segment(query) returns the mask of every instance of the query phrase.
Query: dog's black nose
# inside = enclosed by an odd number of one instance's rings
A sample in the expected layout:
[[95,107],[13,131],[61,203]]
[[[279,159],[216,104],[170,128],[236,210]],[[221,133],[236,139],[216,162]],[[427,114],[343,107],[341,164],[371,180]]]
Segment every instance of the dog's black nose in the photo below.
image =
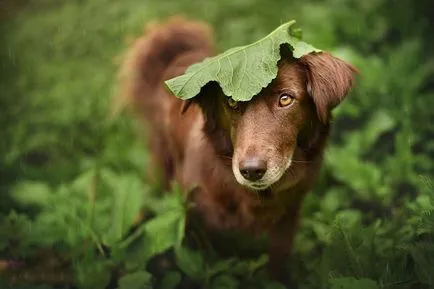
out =
[[239,169],[242,176],[246,179],[250,181],[255,181],[259,180],[263,177],[266,172],[267,168],[266,162],[261,160],[255,159],[249,159],[239,163]]

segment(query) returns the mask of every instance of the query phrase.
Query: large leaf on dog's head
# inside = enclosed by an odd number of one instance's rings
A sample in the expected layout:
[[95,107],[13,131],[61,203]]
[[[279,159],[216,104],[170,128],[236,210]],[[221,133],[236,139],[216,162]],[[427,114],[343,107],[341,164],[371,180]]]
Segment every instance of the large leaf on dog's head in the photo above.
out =
[[165,82],[170,91],[179,98],[184,99],[189,99],[194,97],[199,94],[201,88],[209,82],[214,81],[218,82],[225,95],[230,97],[236,101],[248,101],[265,87],[277,76],[278,68],[277,64],[281,57],[280,52],[280,46],[286,43],[292,52],[294,58],[299,58],[308,53],[321,51],[302,41],[301,40],[299,30],[291,29],[295,21],[293,20],[282,25],[263,38],[251,44],[230,49],[223,53],[200,62],[189,67],[183,75],[176,77]]

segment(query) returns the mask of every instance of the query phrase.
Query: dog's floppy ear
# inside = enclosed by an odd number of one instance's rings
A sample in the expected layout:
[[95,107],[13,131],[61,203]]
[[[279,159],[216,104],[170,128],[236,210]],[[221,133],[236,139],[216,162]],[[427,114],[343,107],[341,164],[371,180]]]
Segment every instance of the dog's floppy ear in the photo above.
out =
[[197,103],[200,107],[203,112],[205,119],[205,131],[209,132],[213,132],[218,128],[220,120],[220,107],[219,102],[221,98],[222,91],[218,83],[213,81],[214,82],[210,82],[203,87],[198,95],[191,99],[190,104],[186,104],[187,108],[193,102]]
[[217,82],[213,81],[203,87],[198,95],[191,100],[199,105],[203,113],[205,119],[204,132],[210,140],[217,154],[221,156],[228,156],[232,154],[233,148],[229,133],[223,126],[222,99],[225,97],[220,87]]
[[354,77],[357,70],[352,66],[326,52],[308,54],[300,58],[300,62],[304,65],[307,71],[307,92],[312,97],[316,107],[318,116],[321,122],[326,123],[329,119],[331,110],[337,106],[341,102],[352,87],[354,82]]
[[184,114],[190,107],[193,103],[197,103],[201,108],[206,116],[214,117],[216,113],[218,108],[218,104],[219,94],[221,93],[221,89],[217,82],[211,82],[202,87],[198,95],[193,98],[185,100],[182,102],[180,110],[181,114]]
[[189,99],[188,100],[184,100],[181,105],[181,114],[184,114],[188,109],[193,102],[193,100]]

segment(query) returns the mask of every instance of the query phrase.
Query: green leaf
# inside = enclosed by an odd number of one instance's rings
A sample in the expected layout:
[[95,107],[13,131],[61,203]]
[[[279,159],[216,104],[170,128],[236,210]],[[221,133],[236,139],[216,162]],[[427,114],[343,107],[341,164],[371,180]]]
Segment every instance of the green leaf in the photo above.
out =
[[123,276],[119,281],[119,289],[139,289],[152,288],[151,281],[152,275],[146,271],[141,271],[133,273]]
[[410,248],[410,253],[414,260],[416,267],[415,271],[417,275],[419,280],[423,283],[430,285],[429,288],[431,288],[434,284],[434,277],[432,273],[432,265],[434,262],[434,244],[431,242],[418,242],[411,247]]
[[217,262],[207,269],[207,273],[208,277],[211,277],[220,273],[228,270],[231,268],[235,261],[235,259],[231,258],[233,259],[222,260]]
[[268,256],[265,254],[260,255],[257,259],[249,260],[238,260],[233,264],[231,266],[228,270],[232,273],[238,275],[243,275],[250,274],[263,267],[264,267],[268,260]]
[[379,289],[378,283],[370,279],[365,278],[359,279],[345,277],[343,278],[338,278],[330,280],[331,285],[332,285],[331,289]]
[[319,241],[326,242],[329,240],[330,234],[330,227],[326,224],[322,222],[315,220],[306,220],[306,224],[308,224],[312,229]]
[[[111,229],[106,232],[103,237],[104,242],[110,245],[114,244],[123,238],[133,224],[139,212],[143,202],[143,185],[140,179],[136,176],[132,174],[127,174],[120,176],[116,176],[113,191],[113,196],[111,220]],[[104,174],[101,175],[104,179]]]
[[199,252],[193,251],[185,247],[179,246],[175,246],[175,260],[177,265],[187,276],[196,281],[201,280],[204,275],[204,261],[202,257]]
[[211,288],[214,289],[234,289],[238,288],[238,280],[231,276],[227,275],[221,275],[215,278],[214,278],[211,284]]
[[258,270],[260,268],[264,267],[268,261],[268,256],[267,254],[263,254],[256,259],[257,260],[252,260],[250,263],[250,268],[251,272]]
[[362,218],[362,214],[360,211],[349,209],[345,209],[336,213],[335,219],[335,223],[336,222],[342,225],[343,224],[347,227],[352,227],[357,225],[361,222]]
[[50,188],[47,184],[42,182],[28,181],[23,181],[14,187],[10,195],[14,198],[14,200],[24,205],[34,205],[42,207],[46,205],[50,197],[52,192]]
[[179,244],[183,237],[183,230],[182,233],[179,229],[180,223],[184,223],[184,216],[179,213],[181,212],[173,211],[156,217],[147,222],[144,226],[145,234],[145,244],[146,252],[143,253],[146,259],[163,252],[170,248],[176,244]]
[[0,214],[0,251],[10,245],[10,240],[16,239],[20,240],[19,247],[20,251],[24,251],[24,249],[30,249],[29,246],[32,240],[31,237],[33,227],[31,221],[27,215],[21,214],[17,212],[13,210],[6,216]]
[[266,283],[263,288],[268,289],[285,289],[288,287],[286,287],[282,284],[274,281],[270,281]]
[[189,67],[185,74],[169,80],[165,82],[169,90],[178,97],[182,99],[189,99],[195,97],[203,86],[212,81],[218,82],[223,91],[223,93],[236,101],[248,101],[265,87],[277,76],[278,68],[277,64],[281,57],[280,52],[280,46],[284,44],[288,44],[295,58],[299,58],[304,55],[313,52],[321,51],[302,41],[297,37],[299,31],[292,32],[292,27],[295,21],[293,20],[282,25],[263,38],[251,44],[232,48],[221,54],[204,60]]
[[92,261],[86,261],[81,263],[77,263],[75,272],[76,272],[77,279],[80,285],[80,288],[105,289],[109,282],[110,282],[111,270],[109,262],[99,262],[91,260]]
[[378,110],[375,114],[373,114],[363,131],[363,135],[360,140],[362,146],[365,150],[372,147],[376,140],[383,134],[393,129],[396,125],[396,120],[391,117],[386,111],[382,110]]
[[182,277],[180,273],[176,271],[168,271],[164,276],[159,287],[161,289],[172,289],[176,288],[181,281]]

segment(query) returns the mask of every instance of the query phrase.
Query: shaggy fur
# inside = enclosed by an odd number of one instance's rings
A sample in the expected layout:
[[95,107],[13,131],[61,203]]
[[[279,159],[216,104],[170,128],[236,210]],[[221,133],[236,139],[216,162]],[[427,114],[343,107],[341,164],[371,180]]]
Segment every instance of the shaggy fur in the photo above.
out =
[[[237,103],[229,102],[216,83],[210,83],[203,88],[200,94],[191,101],[183,101],[170,94],[164,86],[163,81],[182,74],[190,65],[214,54],[211,31],[205,24],[176,18],[165,23],[149,27],[146,33],[133,44],[123,66],[121,82],[123,89],[122,100],[132,106],[150,134],[149,143],[153,158],[153,172],[160,167],[166,188],[173,179],[187,190],[195,187],[191,200],[196,203],[191,215],[201,219],[212,235],[229,230],[256,235],[267,233],[269,237],[269,268],[272,276],[279,278],[291,248],[299,217],[299,212],[304,196],[312,187],[319,171],[322,157],[330,129],[330,113],[343,99],[353,84],[354,68],[326,52],[307,55],[298,60],[293,59],[287,49],[283,48],[277,78],[249,102]],[[282,106],[278,102],[289,97],[290,105]],[[246,174],[246,170],[256,176]]]

